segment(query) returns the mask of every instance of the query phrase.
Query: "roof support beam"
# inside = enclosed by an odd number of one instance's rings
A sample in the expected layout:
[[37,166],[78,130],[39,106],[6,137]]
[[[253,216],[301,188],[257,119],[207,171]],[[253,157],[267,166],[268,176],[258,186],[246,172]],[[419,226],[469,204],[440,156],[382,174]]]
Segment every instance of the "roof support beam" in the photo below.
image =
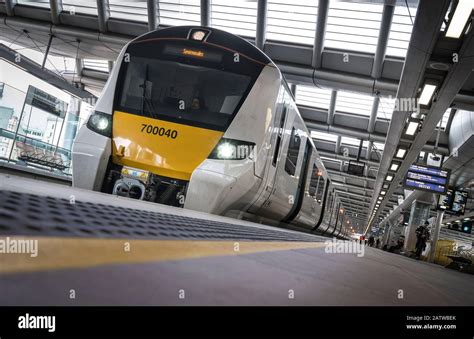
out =
[[332,125],[334,121],[335,108],[336,104],[337,94],[337,90],[332,90],[331,95],[330,102],[328,110],[328,116],[327,123],[328,125]]
[[[349,127],[338,126],[334,125],[333,126],[329,126],[325,123],[314,121],[308,119],[304,119],[309,130],[314,130],[321,131],[332,134],[343,135],[364,140],[376,142],[385,143],[386,141],[386,135],[379,133],[370,133],[363,130],[358,129]],[[450,154],[448,148],[444,146],[438,146],[437,150],[440,154],[445,155]],[[434,144],[426,144],[423,148],[423,150],[432,152],[434,148]],[[397,144],[401,141],[408,141],[405,139],[398,138]]]
[[267,18],[267,0],[258,0],[257,17],[257,21],[256,38],[255,43],[258,48],[264,51],[264,47],[266,40]]
[[5,6],[6,12],[8,16],[14,16],[14,8],[17,3],[17,0],[5,0]]
[[341,135],[338,135],[335,148],[335,152],[336,154],[340,154],[341,143],[341,139],[342,139]]
[[[438,38],[440,29],[450,4],[450,0],[440,0],[435,2],[428,0],[421,0],[419,4],[405,63],[400,81],[396,99],[407,98],[416,98],[418,90],[423,79],[426,67]],[[401,138],[405,124],[405,121],[410,112],[409,111],[394,111],[387,136],[385,146],[374,189],[374,196],[378,196],[380,192],[388,170]],[[372,224],[372,222],[367,225],[365,232],[366,233]],[[390,187],[387,195],[391,194],[392,187]],[[371,208],[373,210],[375,203],[373,202]],[[399,172],[405,170],[400,167]],[[381,206],[383,209],[383,201]],[[455,96],[454,94],[451,101]]]
[[343,172],[327,169],[328,173],[341,176],[344,177],[361,180],[375,181],[375,178],[369,177],[364,177],[353,175]]
[[211,25],[211,7],[210,0],[201,0],[201,22],[201,26],[208,27],[212,26]]
[[[343,161],[354,161],[358,158],[350,156],[346,156],[339,154],[333,153],[326,151],[322,150],[318,150],[319,155],[321,156],[330,158]],[[377,167],[379,166],[379,163],[371,160],[368,161],[360,159],[359,161],[365,163],[370,166]],[[312,139],[315,140],[317,139]]]
[[368,129],[366,130],[370,133],[373,133],[375,128],[375,124],[378,110],[380,102],[380,97],[378,96],[376,96],[373,101],[372,109],[371,112],[369,120]]
[[[371,158],[372,150],[373,146],[373,142],[371,141],[369,141],[368,144],[368,146],[366,154],[366,160],[370,160]],[[377,162],[378,164],[380,163],[378,162]]]
[[148,30],[151,31],[158,29],[159,25],[159,6],[158,1],[160,0],[147,0],[147,4],[148,24]]
[[110,17],[110,13],[109,0],[97,0],[97,4],[98,20],[99,32],[104,33],[108,31],[107,24],[107,22]]
[[371,74],[372,77],[376,79],[380,78],[382,74],[383,64],[385,57],[387,47],[389,38],[390,30],[394,13],[396,2],[396,0],[386,0],[383,10],[382,17],[379,34],[375,56]]
[[323,52],[325,35],[327,22],[329,7],[329,0],[319,0],[318,5],[318,14],[317,18],[315,40],[313,50],[312,63],[312,67],[317,68],[321,68],[322,64],[322,54]]
[[61,14],[63,8],[62,4],[62,0],[50,0],[51,20],[51,22],[55,25],[59,25],[60,23],[60,12]]

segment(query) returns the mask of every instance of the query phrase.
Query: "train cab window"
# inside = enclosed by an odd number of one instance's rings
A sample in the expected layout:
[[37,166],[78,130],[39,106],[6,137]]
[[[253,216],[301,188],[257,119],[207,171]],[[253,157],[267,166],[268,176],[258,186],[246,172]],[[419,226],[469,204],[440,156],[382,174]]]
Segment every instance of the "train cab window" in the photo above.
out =
[[324,192],[325,181],[323,175],[322,177],[322,173],[314,163],[312,171],[310,184],[309,188],[309,192],[310,196],[315,197],[316,200],[321,204]]
[[225,131],[250,91],[263,66],[255,65],[251,62],[242,58],[241,62],[235,63],[232,58],[233,53],[211,46],[202,47],[198,50],[176,42],[169,42],[165,44],[151,43],[139,43],[130,45],[127,51],[130,55],[130,61],[122,64],[117,85],[117,95],[114,109],[151,118],[165,120],[200,127]]
[[285,166],[285,171],[289,174],[293,176],[295,175],[297,164],[298,157],[301,143],[301,138],[298,134],[295,128],[293,126],[292,131],[290,138]]

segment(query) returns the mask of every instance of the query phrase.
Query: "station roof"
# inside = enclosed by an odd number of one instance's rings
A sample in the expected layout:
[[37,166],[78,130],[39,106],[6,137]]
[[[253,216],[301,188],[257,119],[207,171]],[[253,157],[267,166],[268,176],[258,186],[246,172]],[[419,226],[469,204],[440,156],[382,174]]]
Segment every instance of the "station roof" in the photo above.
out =
[[[296,102],[335,185],[335,189],[356,232],[363,232],[389,214],[398,204],[398,197],[405,194],[399,183],[410,164],[433,153],[450,156],[448,137],[453,113],[460,109],[474,112],[474,77],[467,57],[474,47],[471,31],[461,39],[445,38],[446,20],[451,4],[451,0],[355,0],[351,1],[321,0],[235,0],[231,2],[220,0],[0,0],[0,38],[21,54],[27,50],[44,53],[52,36],[46,68],[98,95],[121,48],[127,41],[150,30],[177,25],[199,25],[216,27],[241,36],[256,44],[280,67],[294,91]],[[394,109],[400,100],[417,97],[426,78],[435,78],[438,83],[437,100],[427,109],[423,128],[411,138],[402,136],[411,113],[407,110]],[[358,159],[367,165],[363,176],[347,175],[348,162]],[[407,150],[401,159],[395,159],[400,148]],[[457,53],[458,61],[453,64],[452,53]],[[397,170],[392,170],[394,160],[398,166]]]

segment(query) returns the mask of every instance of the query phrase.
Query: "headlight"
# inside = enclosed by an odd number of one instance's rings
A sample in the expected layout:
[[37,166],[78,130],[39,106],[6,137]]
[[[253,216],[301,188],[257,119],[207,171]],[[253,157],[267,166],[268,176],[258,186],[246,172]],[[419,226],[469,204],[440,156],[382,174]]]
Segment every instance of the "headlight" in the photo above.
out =
[[231,139],[222,138],[214,149],[211,153],[208,158],[210,159],[231,160],[240,160],[245,159],[251,155],[255,150],[255,144],[250,142],[243,141]]
[[110,138],[112,133],[112,115],[95,111],[89,118],[87,123],[87,127],[93,131],[97,133]]

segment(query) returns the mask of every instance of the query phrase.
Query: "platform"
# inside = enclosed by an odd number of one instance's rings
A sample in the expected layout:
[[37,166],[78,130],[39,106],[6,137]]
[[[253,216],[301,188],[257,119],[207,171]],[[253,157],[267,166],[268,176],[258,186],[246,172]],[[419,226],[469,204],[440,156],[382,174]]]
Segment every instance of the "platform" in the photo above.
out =
[[234,219],[97,193],[10,175],[0,175],[0,239],[38,239],[38,254],[35,258],[27,254],[0,254],[0,305],[402,305],[474,305],[472,289],[474,277],[437,266],[367,247],[364,256],[326,253],[326,238]]

